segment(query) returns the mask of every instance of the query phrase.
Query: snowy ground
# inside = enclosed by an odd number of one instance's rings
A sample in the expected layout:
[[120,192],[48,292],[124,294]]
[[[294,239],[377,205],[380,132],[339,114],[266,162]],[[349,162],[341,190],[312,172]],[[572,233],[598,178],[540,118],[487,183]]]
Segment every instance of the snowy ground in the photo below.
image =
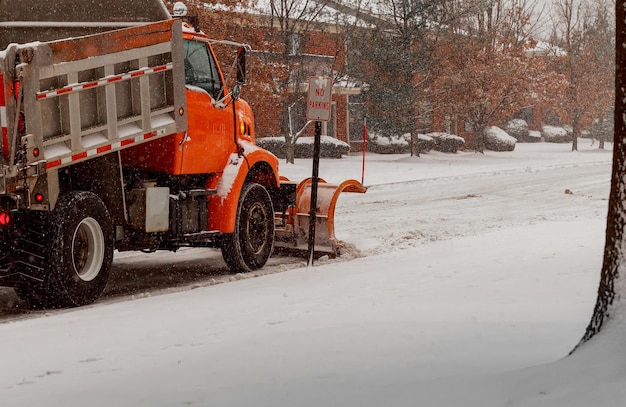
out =
[[[0,397],[2,406],[476,406],[619,406],[626,397],[626,364],[614,354],[623,341],[605,335],[570,357],[565,357],[581,337],[593,307],[601,263],[610,175],[611,149],[600,151],[582,139],[579,153],[562,144],[518,144],[514,152],[441,154],[434,152],[421,157],[369,155],[364,180],[370,188],[366,195],[343,194],[337,212],[337,236],[350,244],[347,256],[334,260],[322,259],[308,270],[299,259],[274,258],[259,278],[225,277],[225,267],[218,253],[196,250],[151,255],[127,254],[116,256],[114,275],[106,296],[93,306],[14,319],[0,325],[1,348]],[[329,182],[361,177],[361,156],[353,156],[338,160],[322,160],[319,174]],[[299,159],[295,165],[283,166],[283,173],[295,180],[310,176],[310,162]],[[127,281],[134,272],[143,283],[130,284],[140,299],[131,300]]]

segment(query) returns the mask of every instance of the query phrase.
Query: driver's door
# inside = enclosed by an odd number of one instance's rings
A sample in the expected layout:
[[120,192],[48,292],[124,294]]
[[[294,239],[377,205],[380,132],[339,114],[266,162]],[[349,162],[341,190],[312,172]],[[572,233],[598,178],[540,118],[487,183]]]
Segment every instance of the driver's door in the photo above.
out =
[[183,150],[181,168],[182,174],[221,172],[226,165],[229,155],[236,150],[234,139],[234,119],[232,104],[225,108],[216,107],[216,102],[224,97],[225,89],[222,76],[211,49],[207,43],[199,41],[184,40],[185,75],[188,122],[188,135],[182,146]]

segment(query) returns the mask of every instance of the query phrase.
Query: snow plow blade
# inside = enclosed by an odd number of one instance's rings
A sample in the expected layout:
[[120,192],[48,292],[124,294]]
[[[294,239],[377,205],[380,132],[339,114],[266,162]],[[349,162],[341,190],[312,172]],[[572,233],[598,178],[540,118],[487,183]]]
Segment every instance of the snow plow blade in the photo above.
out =
[[[296,205],[289,208],[283,213],[276,213],[275,238],[275,248],[280,250],[308,252],[310,210],[312,183],[311,177],[298,183],[296,190]],[[316,254],[327,254],[334,258],[338,253],[338,242],[334,233],[334,219],[335,207],[339,196],[342,192],[365,193],[368,189],[359,182],[353,179],[347,180],[338,185],[327,183],[324,179],[319,179],[317,197],[316,226],[314,250]],[[282,182],[289,182],[286,178]]]

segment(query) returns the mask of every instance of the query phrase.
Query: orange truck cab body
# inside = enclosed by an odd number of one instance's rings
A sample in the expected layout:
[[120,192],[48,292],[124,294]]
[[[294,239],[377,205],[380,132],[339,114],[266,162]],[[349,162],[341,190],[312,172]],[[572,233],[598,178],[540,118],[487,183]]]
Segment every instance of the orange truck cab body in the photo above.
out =
[[[77,306],[95,301],[103,292],[110,274],[114,250],[175,251],[182,247],[219,247],[226,264],[233,272],[248,272],[264,266],[275,247],[300,250],[307,241],[311,183],[305,179],[299,186],[280,177],[277,157],[255,145],[253,109],[238,96],[245,81],[245,58],[247,46],[240,44],[235,62],[236,80],[228,79],[222,71],[207,37],[179,19],[171,19],[160,0],[141,0],[140,4],[152,3],[160,21],[135,23],[117,30],[85,22],[96,34],[63,38],[64,29],[73,34],[77,24],[60,25],[52,36],[51,23],[43,24],[41,32],[54,38],[19,44],[15,37],[37,38],[33,22],[25,22],[23,31],[18,30],[19,20],[0,25],[0,73],[0,285],[12,286],[23,300],[36,307]],[[316,250],[336,255],[337,247],[333,229],[334,206],[341,191],[362,192],[366,190],[356,181],[346,181],[338,187],[325,185],[318,206],[317,227],[324,230],[316,240]],[[56,4],[43,11],[60,13]],[[64,5],[84,3],[61,0]]]
[[[227,233],[233,233],[240,190],[253,168],[248,182],[257,182],[271,190],[279,188],[280,183],[277,157],[254,145],[254,116],[251,108],[245,100],[233,98],[226,84],[224,76],[213,51],[210,40],[207,36],[185,23],[183,27],[183,46],[185,62],[185,88],[187,112],[187,132],[173,135],[123,151],[121,155],[123,165],[147,171],[177,175],[209,174],[206,189],[215,190],[218,198],[209,200],[209,213],[219,213],[223,216],[209,217],[209,229]],[[225,171],[230,175],[229,180],[223,177]]]

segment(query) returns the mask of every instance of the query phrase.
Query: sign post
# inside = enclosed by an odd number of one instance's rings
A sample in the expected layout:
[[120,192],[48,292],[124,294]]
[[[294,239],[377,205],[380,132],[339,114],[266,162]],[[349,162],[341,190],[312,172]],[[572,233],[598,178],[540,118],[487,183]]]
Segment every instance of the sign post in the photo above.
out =
[[312,180],[310,202],[309,225],[308,254],[309,253],[307,266],[313,264],[316,227],[317,197],[319,178],[319,161],[321,138],[321,121],[330,121],[332,98],[332,82],[330,78],[326,77],[310,77],[309,82],[307,105],[307,120],[311,121],[315,121],[315,129],[313,157]]

